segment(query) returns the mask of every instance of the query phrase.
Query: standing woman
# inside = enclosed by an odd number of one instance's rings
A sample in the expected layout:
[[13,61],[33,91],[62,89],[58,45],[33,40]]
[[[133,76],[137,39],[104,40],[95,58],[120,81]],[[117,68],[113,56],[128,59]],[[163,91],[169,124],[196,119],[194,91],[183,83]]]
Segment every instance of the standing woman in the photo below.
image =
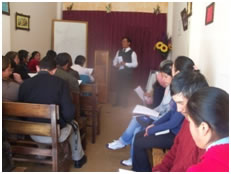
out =
[[37,71],[36,70],[36,66],[39,64],[40,60],[40,53],[37,51],[35,51],[33,52],[28,64],[29,71],[32,73],[36,73]]
[[208,87],[200,90],[193,94],[189,100],[187,105],[188,111],[188,118],[190,126],[190,131],[192,135],[193,139],[198,147],[206,150],[205,154],[201,157],[201,161],[197,164],[189,167],[188,172],[229,172],[229,95],[224,91],[220,89],[213,87]]

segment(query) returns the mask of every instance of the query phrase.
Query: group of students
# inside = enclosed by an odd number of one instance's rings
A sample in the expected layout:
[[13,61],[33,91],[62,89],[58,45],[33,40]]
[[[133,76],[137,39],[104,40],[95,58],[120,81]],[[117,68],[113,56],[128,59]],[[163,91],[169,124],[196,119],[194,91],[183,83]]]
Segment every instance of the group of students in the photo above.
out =
[[[79,82],[80,76],[78,71],[72,69],[72,61],[71,56],[67,53],[60,53],[57,55],[53,50],[49,50],[46,55],[35,67],[37,74],[31,78],[26,70],[27,67],[24,59],[28,58],[28,52],[20,50],[18,53],[14,52],[14,57],[11,52],[2,57],[2,82],[3,86],[2,91],[2,101],[21,102],[29,103],[48,104],[54,104],[59,105],[60,118],[59,122],[61,129],[59,138],[59,142],[62,142],[68,139],[71,147],[72,154],[72,158],[74,162],[74,167],[81,168],[86,163],[87,159],[83,150],[81,142],[81,139],[78,127],[78,123],[74,120],[75,116],[75,107],[72,100],[72,93],[80,93],[79,88]],[[40,143],[47,144],[51,144],[51,137],[30,135],[30,137],[35,141]],[[76,59],[77,64],[81,59],[81,63],[80,67],[83,72],[84,68],[83,65],[85,60],[84,56],[77,56]],[[49,120],[43,119],[33,119],[34,121],[45,122],[49,122]],[[20,63],[18,63],[18,57],[20,57]],[[90,81],[94,80],[89,77]]]
[[[195,64],[190,58],[183,56],[178,56],[174,62],[168,61],[161,63],[159,70],[159,80],[153,86],[154,90],[153,95],[153,102],[155,106],[154,110],[159,113],[159,117],[155,118],[143,115],[134,115],[129,123],[128,127],[118,139],[112,142],[107,144],[107,148],[111,150],[115,150],[123,148],[128,145],[131,145],[130,156],[128,160],[122,160],[121,164],[127,166],[132,166],[132,171],[143,172],[157,171],[162,172],[194,172],[198,171],[213,172],[229,172],[229,94],[221,89],[209,86],[205,77],[195,68]],[[161,163],[162,164],[151,166],[147,152],[151,148],[157,148],[170,149]],[[168,130],[166,133],[158,134],[159,132]]]

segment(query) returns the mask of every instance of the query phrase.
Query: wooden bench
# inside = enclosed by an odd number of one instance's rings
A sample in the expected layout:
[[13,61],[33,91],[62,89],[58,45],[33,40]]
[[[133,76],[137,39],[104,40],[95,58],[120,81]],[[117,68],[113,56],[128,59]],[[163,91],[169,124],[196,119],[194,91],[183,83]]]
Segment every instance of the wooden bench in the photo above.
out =
[[159,148],[153,148],[152,150],[152,154],[153,160],[152,158],[153,164],[153,166],[155,166],[161,163],[165,155],[169,150],[167,150]]
[[89,125],[92,129],[92,143],[95,143],[96,139],[96,135],[99,135],[100,133],[100,115],[101,109],[98,104],[98,100],[97,93],[96,84],[84,84],[80,85],[80,111],[82,115],[82,113],[86,116],[91,119],[91,124]]
[[[59,119],[59,110],[57,105],[31,104],[27,103],[7,102],[3,102],[2,108],[3,114],[3,127],[9,135],[8,140],[10,143],[14,161],[31,162],[36,163],[47,164],[52,165],[52,171],[68,171],[71,160],[71,153],[68,141],[61,143],[58,142],[58,137],[60,133],[60,128],[57,122]],[[48,136],[53,140],[51,145],[47,144],[44,148],[44,144],[38,143],[31,140],[29,135]],[[39,120],[33,121],[34,118],[41,119],[48,119],[51,123],[37,122]],[[19,139],[20,136],[27,137]],[[43,145],[43,147],[40,146]],[[43,157],[43,159],[40,158]]]

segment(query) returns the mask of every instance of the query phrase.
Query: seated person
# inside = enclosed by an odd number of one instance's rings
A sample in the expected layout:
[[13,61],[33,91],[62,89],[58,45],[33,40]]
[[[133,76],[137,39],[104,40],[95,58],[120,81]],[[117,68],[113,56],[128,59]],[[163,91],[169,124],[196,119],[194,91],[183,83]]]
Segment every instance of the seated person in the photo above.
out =
[[189,126],[192,137],[197,147],[206,150],[199,163],[193,165],[188,168],[187,172],[229,172],[229,94],[219,88],[209,87],[200,90],[193,94],[190,98],[187,105]]
[[[142,131],[140,130],[144,130],[146,127],[142,125],[138,122],[136,117],[132,117],[132,119],[129,124],[128,128],[127,128],[119,139],[107,144],[107,148],[114,150],[120,149],[128,145],[131,145],[130,153],[130,157],[128,160],[124,160],[121,162],[123,165],[130,166],[132,165],[133,149],[133,143],[136,133]],[[158,117],[160,118],[166,114],[170,109],[171,106],[170,105],[171,97],[169,87],[167,87],[165,91],[165,94],[162,101],[160,105],[154,109],[154,110],[158,112],[160,116]],[[171,70],[172,64],[166,64],[166,65],[160,68],[160,74],[161,72],[163,76],[165,81],[170,85],[172,77],[171,76]],[[153,118],[152,116],[152,119],[148,119],[147,122],[151,122],[155,121],[153,119],[157,120],[159,118]]]
[[36,72],[36,67],[39,63],[40,59],[40,53],[38,51],[34,51],[32,54],[32,55],[28,63],[28,66],[30,73],[36,73],[37,71]]
[[[72,158],[74,161],[74,166],[79,169],[86,161],[86,157],[82,148],[80,134],[78,129],[74,130],[71,125],[74,125],[73,121],[75,116],[75,108],[72,102],[68,86],[66,82],[60,78],[54,76],[56,69],[56,62],[48,57],[44,57],[40,62],[37,68],[39,74],[34,77],[24,81],[24,83],[20,86],[19,93],[19,101],[27,103],[50,104],[54,104],[59,105],[60,112],[60,118],[59,122],[61,129],[60,137],[59,138],[59,142],[64,141],[69,135],[69,141],[71,148],[72,154]],[[31,135],[31,137],[34,141],[42,143],[47,143],[47,144],[51,143],[51,138],[44,136],[36,136]],[[45,119],[39,120],[46,122],[48,121]]]
[[70,91],[75,93],[79,93],[79,84],[77,79],[72,75],[67,72],[68,71],[70,56],[68,53],[61,53],[57,55],[56,60],[57,66],[57,70],[54,75],[66,81],[67,81],[67,82],[69,86]]
[[20,61],[20,65],[22,65],[26,71],[28,74],[29,72],[29,70],[27,64],[28,64],[29,54],[28,56],[29,52],[25,50],[19,50],[18,52],[18,56]]
[[[182,126],[179,132],[175,138],[173,145],[160,164],[155,166],[151,171],[164,172],[184,172],[192,165],[198,163],[200,157],[204,152],[204,150],[199,149],[195,144],[190,133],[189,128],[189,123],[187,119],[184,119]],[[186,118],[188,114],[186,107],[188,100],[192,95],[195,92],[203,88],[208,87],[208,84],[204,76],[200,73],[196,71],[187,71],[189,72],[180,73],[175,76],[171,84],[171,94],[173,95],[173,99],[177,105],[177,111],[182,113]],[[146,166],[142,169],[149,170],[149,166],[145,165]]]
[[73,69],[77,71],[78,71],[78,72],[80,76],[80,80],[83,80],[83,83],[85,83],[89,82],[88,79],[86,81],[86,77],[85,77],[81,75],[89,76],[90,80],[91,83],[95,81],[94,76],[93,78],[92,73],[93,69],[84,67],[85,61],[86,63],[86,58],[84,56],[80,55],[76,57],[75,61],[75,65],[72,66]]
[[13,51],[11,51],[9,52],[4,56],[11,60],[11,68],[13,68],[13,73],[11,77],[11,78],[16,79],[14,78],[19,78],[23,80],[30,78],[30,77],[27,72],[27,70],[20,62],[20,60],[18,56],[18,53]]
[[13,102],[18,101],[18,93],[20,85],[20,84],[15,82],[15,81],[10,78],[11,73],[12,75],[11,60],[6,57],[2,57],[2,101],[11,101]]
[[72,75],[78,80],[80,80],[80,76],[78,72],[76,70],[72,69],[72,64],[73,66],[71,55],[69,58],[69,63],[68,67],[67,72]]

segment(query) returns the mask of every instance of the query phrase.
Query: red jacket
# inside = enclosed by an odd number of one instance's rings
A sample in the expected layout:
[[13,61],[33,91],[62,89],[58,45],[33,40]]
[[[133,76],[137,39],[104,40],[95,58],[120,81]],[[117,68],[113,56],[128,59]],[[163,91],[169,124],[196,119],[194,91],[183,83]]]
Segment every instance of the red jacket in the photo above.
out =
[[169,172],[184,172],[191,166],[198,163],[201,155],[204,153],[204,150],[199,149],[195,144],[192,138],[189,128],[189,122],[185,119],[182,125],[181,129],[175,138],[174,143],[172,147],[168,153],[165,156],[161,164],[158,165],[153,168],[152,171]]
[[35,59],[31,59],[33,60],[29,61],[28,66],[30,72],[36,72],[36,67],[39,63],[39,61]]
[[216,145],[208,149],[208,150],[201,158],[201,162],[197,164],[190,167],[187,171],[188,172],[229,172],[229,144],[223,144],[219,145]]

